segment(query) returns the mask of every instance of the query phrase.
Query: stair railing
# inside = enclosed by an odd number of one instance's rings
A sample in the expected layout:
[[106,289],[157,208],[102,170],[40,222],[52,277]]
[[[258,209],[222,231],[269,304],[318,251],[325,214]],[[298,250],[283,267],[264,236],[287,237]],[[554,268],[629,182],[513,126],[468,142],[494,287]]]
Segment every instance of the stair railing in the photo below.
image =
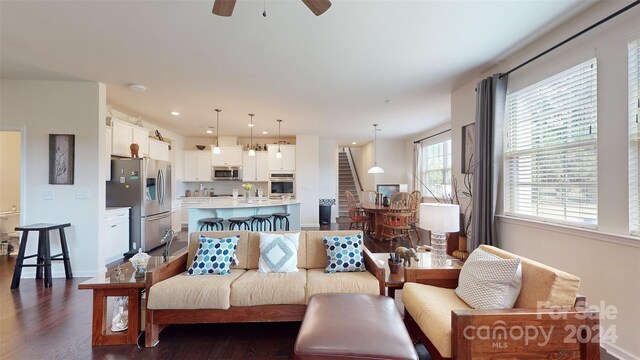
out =
[[352,175],[356,180],[357,187],[358,193],[358,198],[361,199],[361,194],[363,190],[363,188],[358,174],[357,169],[353,161],[352,155],[350,147],[346,147],[347,152],[346,150],[347,157],[352,174]]

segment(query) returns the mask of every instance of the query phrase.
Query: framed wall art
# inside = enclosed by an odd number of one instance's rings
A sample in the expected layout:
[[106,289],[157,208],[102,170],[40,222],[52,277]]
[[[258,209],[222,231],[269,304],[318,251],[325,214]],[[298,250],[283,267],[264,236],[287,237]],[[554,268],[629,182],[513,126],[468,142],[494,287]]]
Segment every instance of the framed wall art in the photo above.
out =
[[74,162],[75,140],[75,135],[63,134],[49,134],[49,184],[58,185],[70,185],[74,184]]

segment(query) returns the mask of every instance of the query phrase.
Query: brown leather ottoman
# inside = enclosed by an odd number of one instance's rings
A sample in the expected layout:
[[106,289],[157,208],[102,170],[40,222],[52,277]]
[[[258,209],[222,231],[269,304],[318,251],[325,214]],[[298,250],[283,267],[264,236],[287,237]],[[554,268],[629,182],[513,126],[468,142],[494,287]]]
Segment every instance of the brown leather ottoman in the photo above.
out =
[[310,300],[295,344],[294,359],[306,360],[347,358],[352,359],[418,359],[415,349],[393,300],[388,297],[377,295],[353,294],[319,294],[313,296]]

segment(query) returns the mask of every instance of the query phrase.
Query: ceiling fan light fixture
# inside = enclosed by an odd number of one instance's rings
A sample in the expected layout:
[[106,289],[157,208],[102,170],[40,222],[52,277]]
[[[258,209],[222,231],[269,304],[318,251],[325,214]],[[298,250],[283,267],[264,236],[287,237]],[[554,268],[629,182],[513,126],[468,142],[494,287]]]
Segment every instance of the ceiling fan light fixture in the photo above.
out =
[[216,143],[215,147],[212,147],[212,154],[217,155],[221,154],[221,150],[219,146],[219,115],[222,110],[220,109],[215,109],[216,113],[217,113],[216,118]]

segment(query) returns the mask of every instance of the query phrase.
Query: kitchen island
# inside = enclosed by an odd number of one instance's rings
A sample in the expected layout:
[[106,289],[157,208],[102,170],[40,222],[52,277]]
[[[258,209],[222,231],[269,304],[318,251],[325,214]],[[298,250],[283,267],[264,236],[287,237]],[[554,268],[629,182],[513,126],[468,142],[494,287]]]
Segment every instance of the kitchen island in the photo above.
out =
[[195,205],[189,207],[188,224],[188,230],[189,234],[195,231],[199,231],[199,227],[198,220],[206,218],[219,217],[224,219],[224,227],[226,231],[229,227],[229,218],[278,213],[289,213],[290,230],[300,230],[300,201],[296,200],[283,200],[265,199],[259,200],[255,198],[249,203],[244,199],[226,199],[226,198]]

